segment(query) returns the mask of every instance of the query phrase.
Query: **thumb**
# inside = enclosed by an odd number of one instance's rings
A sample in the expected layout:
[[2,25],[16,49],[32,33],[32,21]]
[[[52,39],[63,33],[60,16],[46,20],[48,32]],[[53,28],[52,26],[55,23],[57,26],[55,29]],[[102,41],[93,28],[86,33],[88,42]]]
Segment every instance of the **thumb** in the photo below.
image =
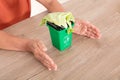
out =
[[38,41],[38,45],[43,51],[47,51],[47,48],[42,41]]

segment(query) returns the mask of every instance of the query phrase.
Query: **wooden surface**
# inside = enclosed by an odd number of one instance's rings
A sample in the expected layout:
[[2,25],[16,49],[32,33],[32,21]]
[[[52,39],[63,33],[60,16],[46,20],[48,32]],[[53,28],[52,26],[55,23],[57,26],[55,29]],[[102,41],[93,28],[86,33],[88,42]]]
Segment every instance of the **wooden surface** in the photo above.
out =
[[81,19],[88,20],[92,22],[94,24],[100,29],[102,36],[103,37],[99,40],[95,40],[80,36],[76,35],[73,35],[73,44],[71,48],[63,52],[60,52],[54,48],[51,44],[49,33],[47,27],[39,27],[39,23],[42,17],[46,15],[48,13],[46,12],[40,14],[29,19],[25,20],[10,27],[6,29],[5,30],[5,31],[10,33],[21,37],[35,39],[39,39],[43,40],[45,44],[48,48],[47,54],[52,57],[55,62],[57,63],[58,67],[58,71],[49,71],[38,61],[34,58],[32,54],[26,52],[22,52],[8,51],[0,50],[0,80],[120,80],[120,0],[70,0],[70,1],[64,4],[64,6],[67,10],[72,12],[75,16],[80,18]]

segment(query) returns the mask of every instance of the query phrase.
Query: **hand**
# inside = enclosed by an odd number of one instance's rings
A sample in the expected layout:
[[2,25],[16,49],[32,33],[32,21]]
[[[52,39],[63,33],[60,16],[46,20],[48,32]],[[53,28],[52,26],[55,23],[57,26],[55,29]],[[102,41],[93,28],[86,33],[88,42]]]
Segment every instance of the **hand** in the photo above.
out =
[[29,42],[28,47],[29,45],[29,50],[33,53],[34,53],[35,58],[38,60],[45,66],[50,70],[57,70],[57,66],[53,61],[45,52],[46,50],[47,52],[47,49],[43,43],[44,42],[42,42],[38,40],[33,40]]
[[76,19],[74,29],[74,33],[77,34],[85,36],[91,38],[96,39],[100,39],[101,36],[99,30],[95,27],[97,26],[92,25],[90,22]]

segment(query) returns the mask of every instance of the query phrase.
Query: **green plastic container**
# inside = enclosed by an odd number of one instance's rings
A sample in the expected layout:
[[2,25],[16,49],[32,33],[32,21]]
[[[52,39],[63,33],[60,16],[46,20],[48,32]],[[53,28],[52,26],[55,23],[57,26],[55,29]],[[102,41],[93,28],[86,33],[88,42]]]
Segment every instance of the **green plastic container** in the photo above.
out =
[[[69,48],[72,44],[72,32],[68,34],[67,31],[67,29],[64,29],[60,31],[58,31],[49,25],[47,25],[49,29],[51,40],[52,41],[52,45],[58,49],[58,50],[63,51]],[[74,23],[71,25],[74,26]]]

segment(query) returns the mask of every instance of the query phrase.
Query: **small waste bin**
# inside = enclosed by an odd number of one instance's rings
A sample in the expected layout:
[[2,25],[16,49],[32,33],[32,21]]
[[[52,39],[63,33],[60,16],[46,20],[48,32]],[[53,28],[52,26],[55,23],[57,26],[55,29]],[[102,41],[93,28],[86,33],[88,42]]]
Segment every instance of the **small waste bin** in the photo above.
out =
[[[72,44],[72,32],[68,33],[67,30],[69,30],[65,28],[65,29],[59,31],[54,28],[51,26],[47,24],[46,24],[49,29],[51,39],[52,43],[52,45],[58,49],[58,50],[63,51],[69,48]],[[74,27],[74,23],[72,23],[72,27]]]

